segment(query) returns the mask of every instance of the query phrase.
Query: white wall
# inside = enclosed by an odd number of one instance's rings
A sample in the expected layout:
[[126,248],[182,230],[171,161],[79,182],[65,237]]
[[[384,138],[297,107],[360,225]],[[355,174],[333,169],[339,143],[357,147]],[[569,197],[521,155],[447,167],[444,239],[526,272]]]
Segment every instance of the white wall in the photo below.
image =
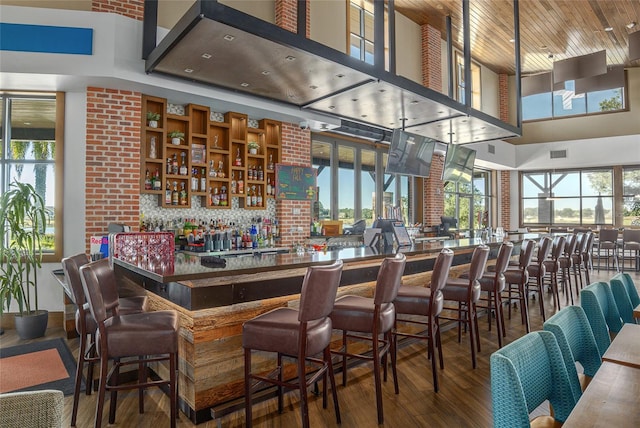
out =
[[421,54],[422,46],[420,26],[399,13],[396,13],[396,22],[395,26],[396,38],[396,74],[405,77],[422,85],[422,65]]
[[347,7],[345,2],[330,0],[311,0],[310,5],[310,39],[328,46],[343,53],[347,53],[347,27],[346,23]]

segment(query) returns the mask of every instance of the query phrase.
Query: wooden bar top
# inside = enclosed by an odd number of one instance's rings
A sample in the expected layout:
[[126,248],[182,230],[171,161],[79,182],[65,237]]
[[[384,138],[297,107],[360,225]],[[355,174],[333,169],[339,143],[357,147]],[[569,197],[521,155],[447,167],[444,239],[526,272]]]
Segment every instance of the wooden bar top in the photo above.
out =
[[564,428],[613,427],[640,427],[640,369],[605,361],[600,368],[584,392],[563,426]]
[[635,318],[639,318],[640,320],[640,305],[639,305],[635,307],[633,311],[633,314]]
[[616,336],[602,358],[603,360],[640,369],[640,325],[625,323],[620,331]]

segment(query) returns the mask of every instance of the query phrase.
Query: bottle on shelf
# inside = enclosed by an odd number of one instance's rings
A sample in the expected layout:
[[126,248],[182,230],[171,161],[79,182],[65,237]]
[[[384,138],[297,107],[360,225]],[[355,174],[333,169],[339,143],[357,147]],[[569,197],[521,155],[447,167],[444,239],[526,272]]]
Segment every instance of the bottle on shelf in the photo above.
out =
[[242,166],[242,160],[240,154],[240,149],[238,146],[235,161],[235,166]]
[[256,190],[256,186],[254,185],[255,186],[251,186],[252,193],[251,196],[251,206],[256,207],[257,205],[257,199]]
[[238,192],[239,194],[243,194],[244,192],[244,182],[242,172],[241,170],[239,173],[239,178],[237,184],[238,188]]
[[263,205],[263,199],[261,186],[258,186],[257,201],[257,205],[258,207],[262,207]]
[[179,167],[176,153],[173,154],[172,163],[172,169],[171,173],[174,175],[178,175],[179,171]]
[[218,187],[214,187],[211,199],[211,205],[214,206],[219,206],[220,204],[220,197],[218,191]]
[[172,172],[172,159],[173,158],[169,157],[167,158],[166,173],[167,174],[171,174]]
[[191,191],[193,192],[197,192],[198,190],[199,181],[197,175],[197,168],[192,168],[191,187]]
[[188,174],[188,170],[186,162],[186,154],[187,153],[183,152],[181,154],[181,163],[179,173],[180,175],[187,176]]
[[237,192],[237,183],[235,179],[235,173],[233,170],[231,173],[231,190],[230,188],[231,194],[236,194]]
[[269,159],[268,163],[267,168],[269,171],[273,171],[274,170],[273,155],[271,152],[269,155]]
[[145,175],[144,186],[145,190],[150,190],[152,189],[152,185],[150,173],[148,169],[146,169]]
[[253,180],[253,173],[252,166],[248,166],[247,173],[247,179],[249,180]]
[[214,178],[217,176],[217,172],[214,166],[214,161],[212,160],[210,160],[209,165],[209,176],[213,178]]
[[157,150],[156,145],[157,141],[156,137],[152,137],[150,138],[149,151],[149,158],[157,159]]
[[160,176],[159,168],[156,168],[154,175],[153,188],[155,190],[161,190],[162,186]]
[[202,192],[206,192],[206,184],[207,186],[206,179],[206,172],[205,168],[201,168],[200,183],[200,191]]
[[184,182],[181,182],[181,188],[179,196],[179,199],[180,205],[186,206],[187,204],[187,193]]
[[246,206],[249,207],[253,206],[252,205],[251,188],[251,186],[247,186]]
[[225,178],[224,165],[224,163],[221,159],[218,164],[218,169],[217,176],[220,178]]
[[170,184],[167,180],[165,192],[165,200],[164,198],[165,205],[171,205],[172,203],[172,194],[170,186]]
[[171,205],[177,206],[179,203],[179,193],[177,187],[177,181],[173,181],[173,189],[171,197]]
[[227,206],[228,204],[228,200],[227,189],[225,185],[221,186],[220,205],[223,206]]
[[269,178],[267,181],[266,194],[267,196],[271,195],[272,189],[271,182]]

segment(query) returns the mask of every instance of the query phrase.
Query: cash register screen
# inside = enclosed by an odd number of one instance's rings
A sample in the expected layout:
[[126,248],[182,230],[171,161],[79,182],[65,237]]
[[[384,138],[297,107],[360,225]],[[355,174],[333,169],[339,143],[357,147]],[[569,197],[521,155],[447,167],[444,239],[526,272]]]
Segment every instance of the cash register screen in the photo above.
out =
[[397,241],[399,246],[411,246],[412,242],[407,230],[405,226],[402,222],[394,222],[393,226],[395,237]]

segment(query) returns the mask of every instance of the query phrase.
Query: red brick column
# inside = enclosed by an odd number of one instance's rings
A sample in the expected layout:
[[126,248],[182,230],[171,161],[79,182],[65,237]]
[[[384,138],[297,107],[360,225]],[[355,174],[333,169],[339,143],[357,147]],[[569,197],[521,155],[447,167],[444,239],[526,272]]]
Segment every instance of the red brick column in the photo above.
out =
[[[502,170],[504,171],[499,171],[500,193],[500,199],[498,202],[500,216],[497,223],[508,231],[510,228],[511,203],[510,186],[510,171]],[[500,120],[508,123],[509,117],[509,102],[508,79],[508,74],[499,74],[499,108]]]
[[97,12],[115,13],[118,14],[142,21],[144,12],[144,0],[92,0],[92,11]]
[[[292,32],[297,33],[297,0],[275,0],[275,25]],[[310,9],[311,3],[307,0],[306,17],[306,37],[310,38]]]
[[86,218],[85,233],[88,251],[90,236],[105,234],[109,223],[113,222],[127,224],[134,229],[138,229],[140,210],[140,147],[141,93],[93,87],[87,87],[86,126]]
[[421,53],[422,61],[422,85],[439,92],[443,92],[442,71],[441,59],[442,55],[441,42],[441,32],[428,24],[421,25],[422,49]]
[[424,226],[440,225],[440,217],[444,212],[444,183],[441,179],[444,163],[443,158],[435,154],[431,166],[429,178],[424,178],[423,195],[423,217],[422,221]]
[[499,119],[507,123],[509,119],[509,102],[508,79],[508,74],[499,74]]
[[[281,245],[290,245],[297,242],[303,242],[310,234],[310,229],[312,202],[308,201],[299,201],[277,200],[276,205],[276,218],[278,219],[281,233]],[[297,124],[282,123],[282,151],[281,162],[284,164],[297,165],[306,167],[311,165],[311,134],[309,130],[301,130]],[[294,210],[299,210],[299,214],[294,214]]]

